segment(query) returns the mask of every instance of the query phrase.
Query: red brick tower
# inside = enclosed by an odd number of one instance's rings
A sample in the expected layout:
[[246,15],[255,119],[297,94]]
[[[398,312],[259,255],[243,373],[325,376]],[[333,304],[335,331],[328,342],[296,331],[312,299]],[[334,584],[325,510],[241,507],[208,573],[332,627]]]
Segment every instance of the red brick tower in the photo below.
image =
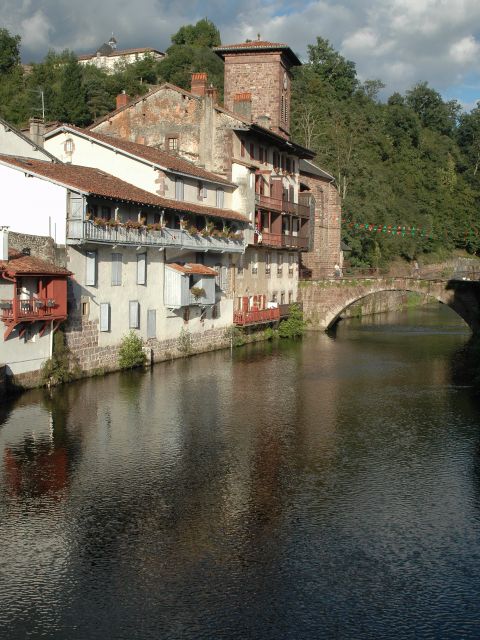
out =
[[288,139],[290,128],[291,67],[302,64],[287,44],[262,41],[254,41],[218,47],[213,50],[225,61],[224,84],[224,102],[227,109],[234,111],[235,96],[239,94],[251,93],[251,113],[252,121],[256,122],[260,119],[262,125],[269,121],[272,130]]

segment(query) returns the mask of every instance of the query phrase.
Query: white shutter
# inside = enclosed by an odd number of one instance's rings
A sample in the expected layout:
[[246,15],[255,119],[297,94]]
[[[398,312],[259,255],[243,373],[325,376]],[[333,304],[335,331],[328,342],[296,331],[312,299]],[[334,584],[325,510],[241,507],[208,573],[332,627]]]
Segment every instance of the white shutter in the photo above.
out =
[[149,309],[147,312],[147,337],[148,339],[152,338],[156,338],[156,309]]
[[96,286],[97,266],[97,252],[93,251],[86,251],[86,264],[85,281],[85,285],[90,286]]
[[220,272],[220,287],[224,292],[227,288],[228,284],[228,267],[226,266],[222,266]]
[[122,283],[122,254],[116,253],[111,253],[111,286],[120,286]]
[[147,263],[146,259],[147,257],[145,252],[141,254],[137,254],[137,284],[142,285],[146,285],[146,267]]
[[100,303],[100,331],[104,332],[108,332],[110,329],[110,303]]
[[138,329],[140,325],[139,301],[129,301],[129,327],[134,329]]
[[177,178],[176,181],[175,185],[175,189],[176,199],[182,201],[184,198],[184,183],[183,179]]
[[221,188],[217,188],[216,193],[216,204],[217,208],[223,208],[224,206],[224,190]]

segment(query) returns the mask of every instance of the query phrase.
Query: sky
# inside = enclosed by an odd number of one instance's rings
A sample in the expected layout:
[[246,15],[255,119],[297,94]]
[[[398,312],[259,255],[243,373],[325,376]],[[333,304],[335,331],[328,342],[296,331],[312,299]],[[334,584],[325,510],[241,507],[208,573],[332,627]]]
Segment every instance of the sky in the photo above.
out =
[[317,36],[327,38],[336,49],[355,63],[360,80],[380,78],[386,85],[385,96],[397,91],[403,92],[418,82],[426,81],[446,98],[458,100],[469,110],[480,98],[480,0],[321,0],[309,2],[305,0],[202,0],[59,0],[0,0],[0,26],[22,37],[22,62],[40,61],[49,49],[61,50],[68,48],[79,54],[93,52],[114,33],[119,49],[146,46],[164,51],[170,44],[170,37],[182,25],[191,24],[204,17],[211,19],[220,30],[223,44],[242,42],[247,38],[254,39],[260,34],[262,40],[287,43],[303,61],[307,58],[307,44],[315,44]]

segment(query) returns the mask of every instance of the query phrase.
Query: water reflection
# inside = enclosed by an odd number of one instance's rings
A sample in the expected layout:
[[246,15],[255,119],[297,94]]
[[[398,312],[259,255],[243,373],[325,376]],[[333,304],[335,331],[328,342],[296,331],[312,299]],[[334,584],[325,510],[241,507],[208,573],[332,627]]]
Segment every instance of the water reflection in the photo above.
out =
[[451,360],[469,337],[451,318],[424,310],[393,317],[388,328],[377,320],[340,325],[334,338],[318,333],[298,343],[250,345],[233,353],[219,352],[157,366],[151,371],[113,375],[60,388],[51,396],[36,392],[24,395],[12,405],[0,429],[1,468],[0,519],[0,629],[6,637],[97,638],[267,638],[477,637],[480,609],[475,596],[480,584],[480,549],[478,408],[453,376]]

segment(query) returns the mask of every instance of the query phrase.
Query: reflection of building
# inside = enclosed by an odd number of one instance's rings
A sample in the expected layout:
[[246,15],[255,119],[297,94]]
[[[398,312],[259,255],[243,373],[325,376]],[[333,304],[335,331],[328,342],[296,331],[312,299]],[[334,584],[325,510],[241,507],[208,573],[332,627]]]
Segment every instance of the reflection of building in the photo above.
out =
[[78,62],[83,65],[89,64],[97,67],[109,73],[114,73],[117,66],[135,63],[148,57],[154,60],[160,60],[165,57],[164,53],[155,49],[146,47],[121,50],[117,50],[117,42],[113,35],[108,42],[101,45],[94,54],[82,55],[78,56]]
[[3,337],[0,341],[0,362],[7,365],[7,375],[19,376],[38,371],[43,363],[51,356],[53,332],[67,317],[67,279],[71,272],[53,264],[30,255],[30,251],[27,247],[23,253],[8,249],[8,228],[0,227],[0,319],[3,323],[4,329]]

